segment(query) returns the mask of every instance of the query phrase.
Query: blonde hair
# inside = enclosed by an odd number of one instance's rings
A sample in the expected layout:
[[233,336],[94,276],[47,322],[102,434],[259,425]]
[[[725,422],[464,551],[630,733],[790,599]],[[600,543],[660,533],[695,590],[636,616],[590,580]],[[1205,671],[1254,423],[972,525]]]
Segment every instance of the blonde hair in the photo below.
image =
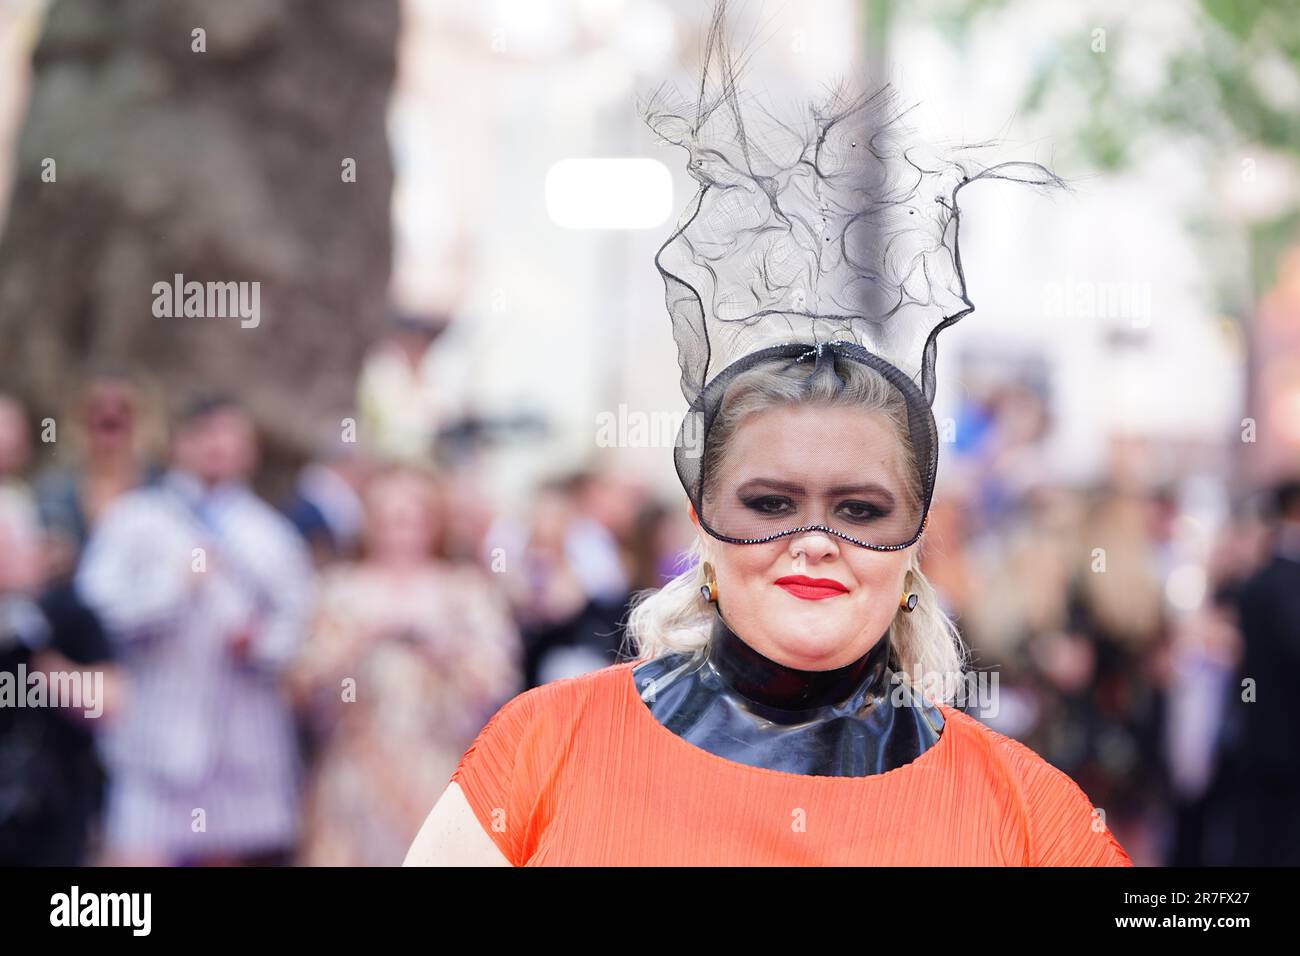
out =
[[[906,398],[875,369],[855,360],[840,359],[834,365],[835,376],[828,365],[809,378],[806,367],[757,365],[738,374],[729,385],[710,429],[703,468],[706,476],[714,475],[741,422],[749,415],[774,406],[804,402],[825,406],[851,406],[879,414],[893,429],[905,457],[906,472],[910,477],[907,493],[918,501],[923,492],[908,429]],[[624,646],[626,655],[643,662],[670,653],[683,653],[702,659],[707,647],[715,613],[700,591],[706,582],[702,564],[705,554],[703,542],[697,534],[687,551],[688,568],[661,587],[637,591],[626,620]],[[936,591],[921,572],[919,540],[909,551],[908,572],[918,603],[912,612],[896,611],[888,633],[901,679],[936,702],[951,702],[970,655],[956,626],[942,608]],[[712,491],[705,487],[706,501]]]

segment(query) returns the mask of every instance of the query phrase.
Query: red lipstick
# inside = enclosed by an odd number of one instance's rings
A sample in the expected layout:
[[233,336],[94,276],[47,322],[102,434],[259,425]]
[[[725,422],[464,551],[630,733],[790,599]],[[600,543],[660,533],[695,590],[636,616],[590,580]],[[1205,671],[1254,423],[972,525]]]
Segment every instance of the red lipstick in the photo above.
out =
[[825,578],[812,578],[802,575],[791,575],[777,579],[774,583],[797,597],[808,600],[818,600],[848,593],[848,588],[840,582]]

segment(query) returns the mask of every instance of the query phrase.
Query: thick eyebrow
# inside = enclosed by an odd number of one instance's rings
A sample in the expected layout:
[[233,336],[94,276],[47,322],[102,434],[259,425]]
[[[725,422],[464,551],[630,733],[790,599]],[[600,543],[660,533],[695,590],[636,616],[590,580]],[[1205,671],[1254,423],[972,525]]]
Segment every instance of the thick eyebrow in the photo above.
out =
[[[805,493],[805,489],[800,484],[773,479],[757,477],[746,481],[737,490],[737,494],[742,494],[749,490],[756,490],[750,486],[759,486],[793,494]],[[833,496],[844,494],[868,492],[879,492],[888,496],[892,502],[894,496],[891,490],[873,482],[853,485],[839,485],[828,489],[827,493]]]

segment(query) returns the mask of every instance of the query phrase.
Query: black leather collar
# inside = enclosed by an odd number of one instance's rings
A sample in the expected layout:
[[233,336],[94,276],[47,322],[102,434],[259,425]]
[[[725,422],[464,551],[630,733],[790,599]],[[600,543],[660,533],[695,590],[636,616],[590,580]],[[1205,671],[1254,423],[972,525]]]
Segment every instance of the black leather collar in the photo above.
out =
[[886,772],[909,764],[937,742],[944,723],[942,713],[905,685],[899,686],[890,667],[891,643],[887,634],[857,661],[832,671],[811,672],[785,667],[756,651],[717,617],[707,650],[703,654],[668,653],[636,665],[632,671],[635,686],[654,718],[677,736],[706,751],[738,763],[785,772],[822,776],[865,776]]
[[836,669],[823,671],[800,670],[779,663],[758,652],[735,633],[719,613],[715,613],[707,660],[733,692],[759,705],[789,711],[801,711],[845,704],[854,696],[865,702],[868,697],[883,696],[886,692],[886,675],[889,653],[888,632],[856,661]]

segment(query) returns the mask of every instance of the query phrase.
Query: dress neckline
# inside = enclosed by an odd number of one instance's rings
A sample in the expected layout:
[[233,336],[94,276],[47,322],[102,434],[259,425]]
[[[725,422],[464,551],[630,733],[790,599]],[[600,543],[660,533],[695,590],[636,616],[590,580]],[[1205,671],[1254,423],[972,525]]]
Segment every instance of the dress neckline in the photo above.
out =
[[830,786],[862,786],[935,763],[955,745],[951,739],[955,734],[949,730],[954,726],[953,715],[962,713],[944,704],[935,704],[945,719],[939,738],[932,746],[909,763],[881,773],[864,776],[835,776],[796,773],[746,764],[717,755],[684,739],[659,722],[641,696],[632,669],[643,661],[634,660],[612,666],[624,670],[624,683],[630,706],[639,713],[637,719],[648,724],[647,733],[666,735],[673,745],[696,755],[695,759],[722,766],[734,772],[758,774],[788,781],[809,781],[826,782]]

